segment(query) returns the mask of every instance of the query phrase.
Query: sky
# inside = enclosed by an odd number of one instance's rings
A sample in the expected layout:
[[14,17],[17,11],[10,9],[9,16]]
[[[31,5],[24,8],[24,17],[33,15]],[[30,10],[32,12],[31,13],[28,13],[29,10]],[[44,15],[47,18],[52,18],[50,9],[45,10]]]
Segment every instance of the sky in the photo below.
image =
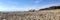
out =
[[0,11],[27,11],[31,9],[36,9],[37,10],[42,8],[46,8],[52,6],[56,6],[60,5],[60,0],[0,0]]

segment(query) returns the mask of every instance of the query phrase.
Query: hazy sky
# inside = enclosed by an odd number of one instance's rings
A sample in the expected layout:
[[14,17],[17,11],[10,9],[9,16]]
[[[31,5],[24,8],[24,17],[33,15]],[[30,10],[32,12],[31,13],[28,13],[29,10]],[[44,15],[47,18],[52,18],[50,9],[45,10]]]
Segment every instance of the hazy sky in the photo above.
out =
[[48,7],[54,5],[60,5],[60,0],[0,0],[0,11],[26,11],[32,9],[37,9],[35,10]]

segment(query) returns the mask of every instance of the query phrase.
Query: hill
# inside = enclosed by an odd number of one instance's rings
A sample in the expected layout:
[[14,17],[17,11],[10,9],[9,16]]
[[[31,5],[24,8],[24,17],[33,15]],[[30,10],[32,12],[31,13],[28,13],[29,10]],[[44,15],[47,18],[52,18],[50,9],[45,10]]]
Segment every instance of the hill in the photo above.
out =
[[0,20],[60,20],[60,9],[54,9],[56,8],[49,10],[43,10],[35,12],[8,12],[6,13],[0,12]]
[[52,6],[48,8],[40,9],[41,10],[49,10],[60,9],[60,6]]

